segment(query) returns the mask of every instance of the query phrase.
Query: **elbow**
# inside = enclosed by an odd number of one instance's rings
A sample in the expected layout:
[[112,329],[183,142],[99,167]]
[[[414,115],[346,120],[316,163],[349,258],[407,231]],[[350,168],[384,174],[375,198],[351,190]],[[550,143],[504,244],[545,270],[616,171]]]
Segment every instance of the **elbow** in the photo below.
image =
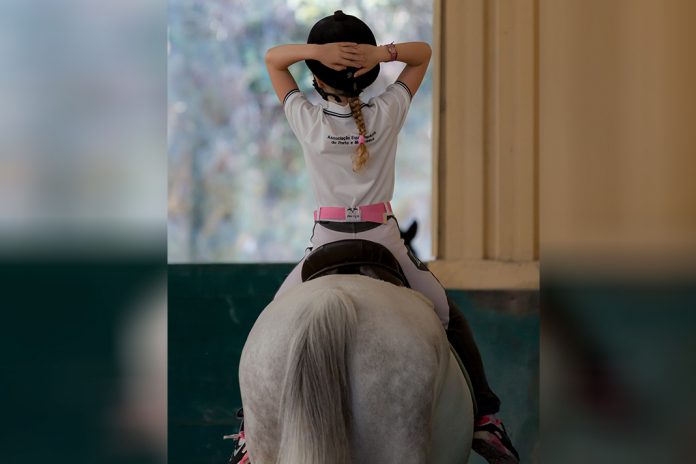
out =
[[271,48],[266,51],[264,58],[264,61],[267,66],[271,65],[273,63],[275,54],[274,52],[274,48]]
[[429,61],[432,56],[432,49],[429,43],[424,42],[424,48],[425,56],[427,57],[427,61]]
[[264,55],[263,60],[267,68],[277,67],[278,61],[278,47],[272,47],[266,50],[266,55]]
[[432,56],[432,49],[430,45],[426,42],[419,42],[417,48],[413,51],[416,51],[417,57],[411,65],[418,66],[424,66],[422,65],[428,66],[429,63]]

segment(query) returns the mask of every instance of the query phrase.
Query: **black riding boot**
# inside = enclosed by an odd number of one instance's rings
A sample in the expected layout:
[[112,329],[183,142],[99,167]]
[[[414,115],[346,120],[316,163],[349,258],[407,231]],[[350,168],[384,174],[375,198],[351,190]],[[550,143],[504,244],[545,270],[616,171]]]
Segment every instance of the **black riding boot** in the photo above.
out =
[[477,416],[475,420],[474,435],[472,448],[486,459],[490,464],[519,464],[519,455],[508,436],[504,426],[496,414],[500,408],[500,400],[490,388],[485,373],[482,360],[469,325],[465,318],[452,300],[448,296],[449,310],[449,323],[446,332],[449,341],[455,351],[459,356],[469,375],[477,405]]
[[461,359],[471,379],[478,410],[478,416],[496,414],[500,408],[500,400],[490,388],[485,373],[482,360],[471,330],[469,325],[465,318],[452,300],[448,296],[449,310],[449,323],[446,332],[448,340]]

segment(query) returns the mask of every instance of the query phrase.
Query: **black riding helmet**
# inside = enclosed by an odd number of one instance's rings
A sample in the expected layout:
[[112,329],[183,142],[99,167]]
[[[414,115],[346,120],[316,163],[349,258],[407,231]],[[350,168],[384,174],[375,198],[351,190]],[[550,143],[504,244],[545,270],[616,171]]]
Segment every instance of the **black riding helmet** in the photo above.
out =
[[[344,14],[340,9],[332,15],[319,20],[312,28],[309,34],[307,44],[323,44],[337,42],[352,42],[360,44],[367,44],[376,45],[376,39],[369,27],[362,21],[356,17]],[[306,60],[307,65],[314,75],[319,77],[323,82],[336,89],[344,95],[350,97],[357,97],[361,91],[374,82],[379,74],[380,68],[379,64],[366,73],[357,78],[353,77],[358,68],[350,67],[342,71],[336,71],[315,60]],[[327,93],[318,87],[315,80],[314,86],[323,98],[327,100]]]

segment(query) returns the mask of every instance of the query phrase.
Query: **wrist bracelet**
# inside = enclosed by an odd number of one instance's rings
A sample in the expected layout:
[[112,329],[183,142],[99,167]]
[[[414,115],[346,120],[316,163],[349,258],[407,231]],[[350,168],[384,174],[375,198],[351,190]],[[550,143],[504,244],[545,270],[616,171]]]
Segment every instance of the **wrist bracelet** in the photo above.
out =
[[385,45],[391,57],[390,61],[394,61],[398,58],[398,53],[396,47],[392,41],[390,44]]

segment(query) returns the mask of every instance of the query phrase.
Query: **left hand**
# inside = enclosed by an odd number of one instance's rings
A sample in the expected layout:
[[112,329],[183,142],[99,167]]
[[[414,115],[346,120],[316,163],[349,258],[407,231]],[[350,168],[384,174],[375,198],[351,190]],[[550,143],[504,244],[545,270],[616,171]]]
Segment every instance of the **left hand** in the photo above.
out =
[[337,42],[324,44],[318,47],[318,54],[315,58],[326,66],[334,70],[339,71],[345,70],[348,67],[354,67],[358,68],[363,64],[357,51],[357,44],[349,42]]

